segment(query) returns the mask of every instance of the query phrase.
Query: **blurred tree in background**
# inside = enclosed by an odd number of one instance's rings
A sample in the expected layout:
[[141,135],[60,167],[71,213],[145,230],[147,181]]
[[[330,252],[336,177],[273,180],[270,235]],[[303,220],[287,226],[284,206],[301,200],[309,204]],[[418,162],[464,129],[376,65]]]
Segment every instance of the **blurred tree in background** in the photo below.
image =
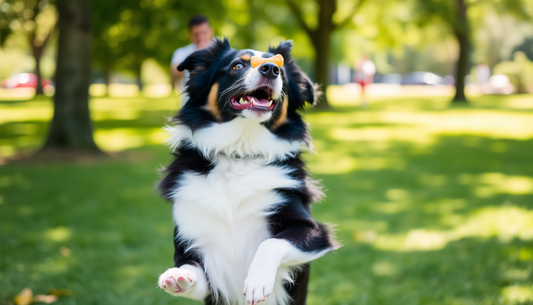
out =
[[[346,26],[352,19],[359,10],[364,2],[364,0],[359,0],[353,3],[351,10],[348,13],[340,22],[334,22],[334,16],[338,10],[337,1],[333,0],[316,0],[316,4],[318,8],[315,19],[316,26],[310,26],[306,21],[303,13],[301,9],[301,3],[298,3],[293,0],[285,0],[287,4],[296,18],[300,26],[308,36],[315,51],[314,66],[315,81],[325,89],[329,84],[329,73],[330,53],[332,33],[337,30]],[[318,105],[319,108],[330,108],[326,95],[324,95],[321,102]]]
[[101,70],[105,83],[109,84],[110,72],[115,71],[128,71],[134,74],[137,83],[142,89],[141,68],[144,61],[153,57],[161,66],[165,67],[169,65],[172,54],[176,48],[189,44],[187,32],[187,23],[190,16],[200,13],[207,14],[215,24],[225,16],[225,8],[219,3],[209,3],[205,1],[166,1],[138,0],[116,1],[95,0],[93,4],[94,15],[93,20],[94,25],[93,44],[93,62],[95,67]]
[[5,0],[2,4],[0,11],[0,46],[3,46],[8,37],[13,34],[20,34],[26,37],[35,61],[35,67],[34,72],[37,77],[37,81],[36,94],[43,94],[41,67],[41,58],[53,32],[57,18],[54,4],[54,0],[28,0],[24,1],[16,0]]
[[94,141],[91,121],[89,111],[89,92],[91,61],[91,32],[92,28],[91,11],[91,0],[57,0],[57,9],[59,14],[58,25],[59,33],[58,44],[57,65],[55,77],[56,83],[56,89],[54,97],[54,114],[49,133],[42,152],[70,151],[81,152],[100,152]]
[[467,101],[464,91],[465,85],[465,78],[470,69],[470,59],[472,43],[471,40],[471,28],[468,14],[469,8],[482,4],[492,5],[501,14],[507,13],[513,14],[519,18],[525,19],[529,18],[526,9],[526,4],[519,0],[486,1],[480,0],[475,0],[471,1],[465,0],[444,1],[438,0],[419,0],[414,3],[413,9],[415,13],[415,19],[419,25],[424,26],[432,22],[436,22],[441,24],[449,30],[455,38],[459,47],[459,54],[455,71],[455,84],[456,92],[453,101],[462,103]]

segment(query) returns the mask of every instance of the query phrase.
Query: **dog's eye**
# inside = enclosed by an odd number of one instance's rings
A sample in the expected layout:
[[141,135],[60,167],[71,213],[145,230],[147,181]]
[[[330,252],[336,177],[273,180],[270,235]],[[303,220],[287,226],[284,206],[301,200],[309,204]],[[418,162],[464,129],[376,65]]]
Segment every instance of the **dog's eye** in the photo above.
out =
[[244,65],[242,63],[238,63],[236,64],[231,68],[234,70],[236,70],[244,68]]

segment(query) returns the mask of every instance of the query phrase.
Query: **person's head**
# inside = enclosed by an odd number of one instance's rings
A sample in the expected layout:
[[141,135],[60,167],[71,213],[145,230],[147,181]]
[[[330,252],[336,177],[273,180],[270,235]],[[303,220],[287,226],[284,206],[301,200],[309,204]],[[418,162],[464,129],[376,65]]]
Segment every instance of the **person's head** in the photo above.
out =
[[197,45],[198,48],[201,49],[209,46],[209,42],[213,35],[213,31],[210,25],[208,20],[205,16],[201,15],[197,15],[192,17],[189,21],[189,37],[192,42]]

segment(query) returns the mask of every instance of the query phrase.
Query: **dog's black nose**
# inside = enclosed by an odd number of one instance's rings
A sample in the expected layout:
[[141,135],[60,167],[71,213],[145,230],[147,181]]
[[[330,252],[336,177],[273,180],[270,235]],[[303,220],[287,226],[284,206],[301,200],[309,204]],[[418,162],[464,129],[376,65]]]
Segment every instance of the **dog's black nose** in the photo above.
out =
[[267,78],[273,78],[273,79],[277,78],[280,72],[280,70],[278,66],[272,63],[268,62],[263,64],[259,67],[259,69],[260,73]]

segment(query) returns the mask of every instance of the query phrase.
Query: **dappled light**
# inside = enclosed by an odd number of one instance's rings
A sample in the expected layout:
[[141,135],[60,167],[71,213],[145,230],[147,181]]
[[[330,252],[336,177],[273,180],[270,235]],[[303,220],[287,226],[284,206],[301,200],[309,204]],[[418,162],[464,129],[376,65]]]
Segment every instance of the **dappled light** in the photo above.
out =
[[502,289],[503,300],[511,304],[525,304],[533,302],[533,288],[529,285],[512,285],[514,286],[509,286]]
[[162,142],[168,138],[167,134],[162,128],[156,129],[127,129],[122,129],[100,130],[95,133],[95,139],[99,146],[105,150],[114,152],[149,145],[161,145]]
[[[526,304],[531,301],[533,218],[533,169],[532,164],[533,118],[530,110],[516,106],[508,107],[511,97],[492,98],[479,108],[455,107],[443,110],[446,99],[422,97],[378,100],[364,109],[348,104],[328,112],[309,111],[306,115],[315,141],[315,152],[303,154],[309,169],[327,187],[327,200],[313,206],[315,218],[334,224],[343,247],[313,264],[308,304],[418,304],[429,298],[428,304],[477,304],[485,300],[500,300],[506,304]],[[0,276],[0,282],[12,282],[10,290],[19,292],[27,280],[24,271],[32,281],[48,282],[79,295],[92,296],[103,284],[115,286],[115,293],[96,297],[106,303],[132,303],[145,298],[161,305],[177,302],[152,291],[155,274],[171,264],[171,217],[152,189],[158,178],[156,170],[170,155],[163,143],[168,136],[162,128],[179,107],[179,98],[115,97],[107,95],[93,98],[90,104],[97,145],[107,152],[135,152],[131,156],[98,163],[21,165],[8,163],[0,176],[0,228],[3,232],[0,242],[11,249],[0,264],[10,278]],[[52,105],[48,97],[26,101],[0,101],[0,153],[3,158],[31,152],[40,147],[48,129]]]
[[68,240],[72,237],[72,233],[71,229],[64,227],[56,227],[58,228],[53,228],[49,229],[44,232],[44,236],[46,240],[57,242],[64,242]]
[[[362,234],[358,232],[353,235],[356,242],[369,243],[378,249],[393,251],[425,251],[443,249],[449,242],[469,237],[484,238],[496,237],[503,242],[509,242],[514,238],[518,238],[524,241],[528,241],[533,240],[533,212],[514,206],[505,206],[503,207],[489,207],[474,211],[469,217],[461,217],[461,224],[451,230],[443,231],[436,231],[419,228],[410,230],[402,234],[395,234],[379,233],[376,231],[367,231]],[[442,218],[452,218],[458,215],[448,214],[444,214]]]

